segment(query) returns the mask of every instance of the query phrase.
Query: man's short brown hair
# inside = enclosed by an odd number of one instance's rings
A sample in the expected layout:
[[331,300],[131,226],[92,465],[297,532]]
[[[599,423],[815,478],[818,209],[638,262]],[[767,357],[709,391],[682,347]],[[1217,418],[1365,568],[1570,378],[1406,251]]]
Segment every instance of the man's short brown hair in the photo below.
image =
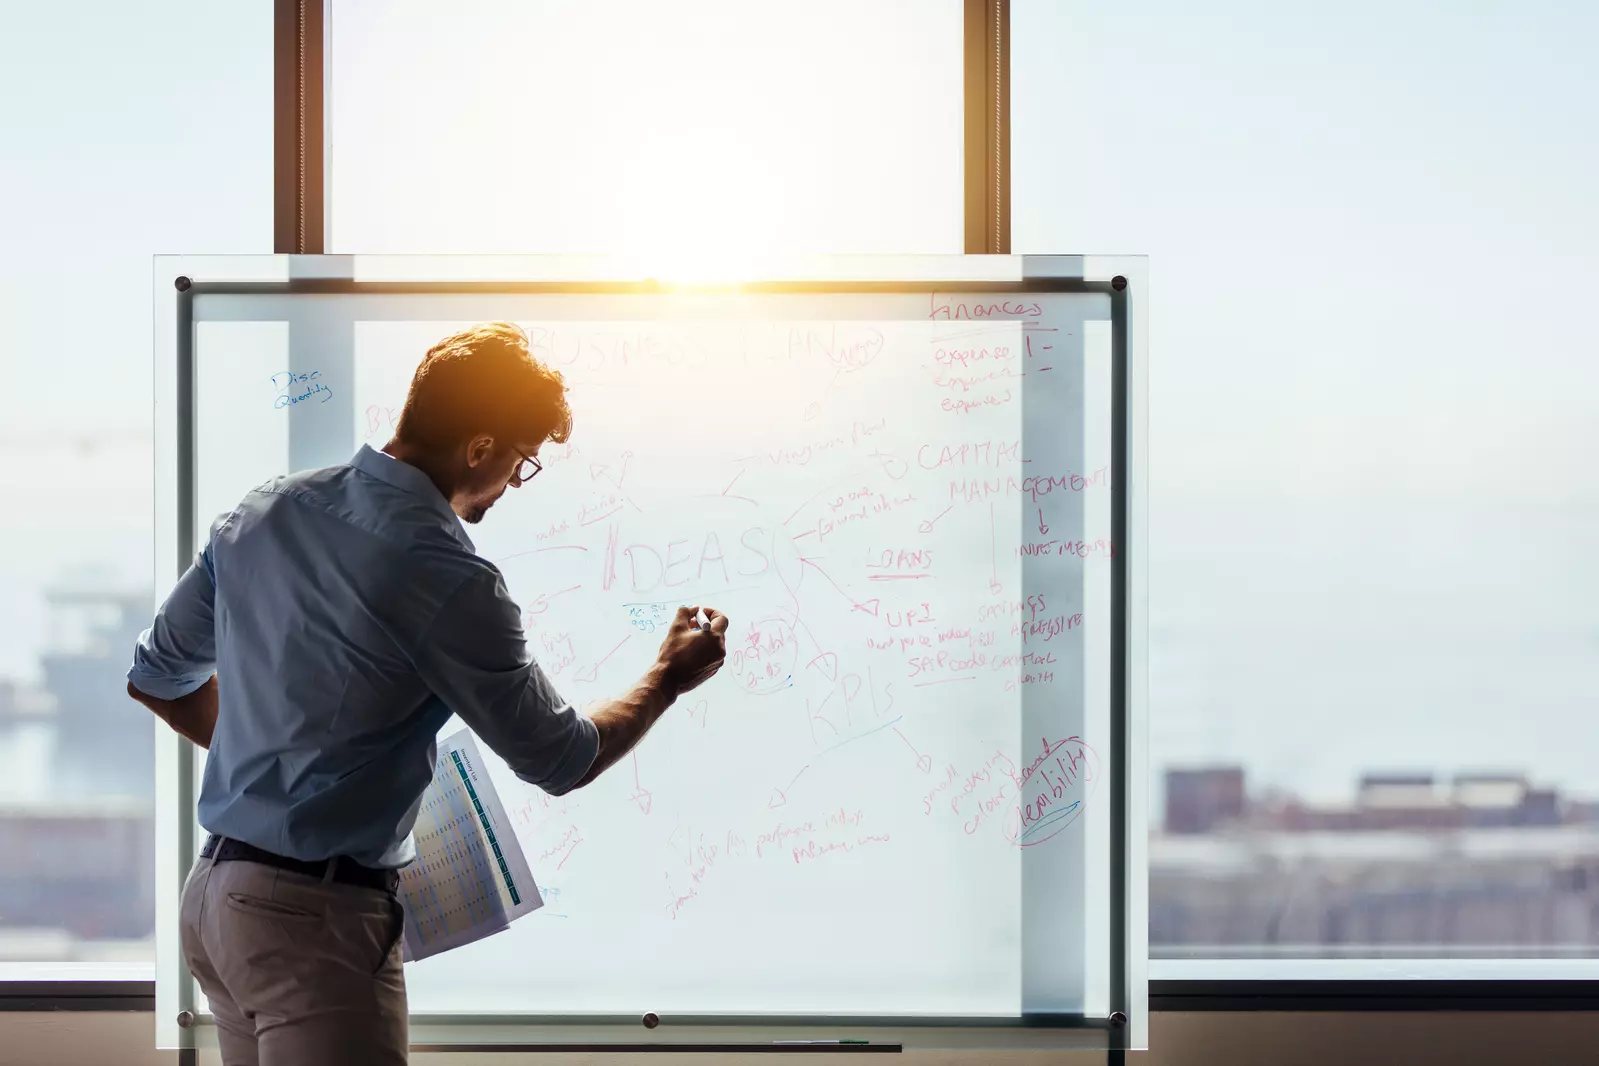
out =
[[503,444],[568,441],[573,423],[562,375],[531,355],[527,335],[513,322],[491,322],[474,326],[441,340],[430,349],[415,372],[396,430],[398,440],[432,450],[451,449],[484,432]]

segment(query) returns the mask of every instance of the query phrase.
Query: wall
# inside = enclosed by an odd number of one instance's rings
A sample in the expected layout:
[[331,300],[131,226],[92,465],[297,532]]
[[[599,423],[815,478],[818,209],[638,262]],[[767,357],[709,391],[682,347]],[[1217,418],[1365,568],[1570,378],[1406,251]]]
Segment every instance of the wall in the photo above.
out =
[[[1540,1066],[1589,1065],[1599,1060],[1599,1013],[1234,1013],[1158,1013],[1152,1022],[1152,1051],[1131,1057],[1136,1066],[1412,1066],[1435,1063],[1464,1066],[1536,1063]],[[149,1014],[65,1012],[56,1014],[0,1013],[0,1066],[176,1066],[177,1054],[153,1051],[153,1020]],[[415,1055],[414,1066],[699,1066],[704,1056],[662,1055],[630,1056],[475,1055]],[[966,1057],[919,1053],[891,1060],[909,1066],[1043,1066],[1047,1063],[1099,1063],[1098,1056],[1029,1055]],[[732,1056],[715,1059],[715,1066],[772,1066],[771,1056]]]

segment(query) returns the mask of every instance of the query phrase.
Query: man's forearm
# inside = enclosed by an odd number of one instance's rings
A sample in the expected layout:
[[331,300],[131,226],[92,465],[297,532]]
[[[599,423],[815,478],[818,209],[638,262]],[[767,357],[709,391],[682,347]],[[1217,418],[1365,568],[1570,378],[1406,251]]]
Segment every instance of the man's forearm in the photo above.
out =
[[677,686],[671,679],[665,666],[657,663],[625,697],[605,703],[589,715],[600,733],[598,753],[592,766],[576,787],[586,786],[631,751],[677,697]]
[[217,677],[213,675],[198,690],[173,700],[164,700],[145,694],[129,682],[127,688],[129,695],[152,711],[174,730],[202,748],[209,749],[217,717],[218,703]]

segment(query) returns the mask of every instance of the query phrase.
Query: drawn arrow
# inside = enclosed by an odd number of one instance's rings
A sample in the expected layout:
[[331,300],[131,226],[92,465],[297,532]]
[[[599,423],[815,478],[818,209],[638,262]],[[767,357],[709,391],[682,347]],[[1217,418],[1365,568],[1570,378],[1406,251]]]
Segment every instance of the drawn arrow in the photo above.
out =
[[919,532],[926,534],[932,532],[935,523],[950,511],[954,505],[952,504],[934,517],[920,523]]
[[991,568],[990,592],[997,595],[1001,591],[1002,587],[997,571],[997,533],[995,529],[995,514],[994,505],[991,501],[990,508],[991,542]]
[[743,500],[756,505],[757,501],[749,497],[730,493],[731,488],[742,476],[745,471],[741,469],[722,491],[720,495],[729,498]]
[[837,656],[832,652],[824,651],[809,662],[807,666],[815,666],[825,674],[830,682],[837,679]]
[[[812,559],[808,557],[801,556],[798,561],[802,566],[809,566],[820,574],[843,596],[851,602],[854,609],[865,609],[863,604],[856,600],[845,590],[834,581],[828,573]],[[871,613],[876,614],[875,608]]]
[[[893,480],[900,480],[908,470],[908,463],[893,454],[880,451],[873,451],[869,458],[878,459],[881,463],[883,471]],[[897,465],[898,473],[894,472]]]
[[1045,523],[1041,508],[1038,510],[1039,520],[1039,531],[1041,535],[1047,535],[1049,528]]
[[649,815],[652,805],[652,793],[648,790],[643,788],[640,782],[636,751],[631,753],[635,782],[635,791],[629,798],[637,803],[642,814]]
[[918,769],[925,773],[930,772],[932,767],[932,761],[930,757],[919,753],[915,747],[903,733],[895,726],[894,731],[911,750],[916,757],[916,762]]
[[631,634],[609,652],[586,671],[580,672],[574,676],[576,681],[583,682],[592,682],[596,680],[598,671],[601,665],[611,657],[624,645],[631,639]]
[[787,789],[791,789],[793,785],[808,767],[807,763],[795,776],[784,789],[773,788],[768,804],[768,809],[773,809],[786,805],[787,799],[786,793]]
[[628,460],[634,455],[630,450],[622,453],[622,465],[619,477],[612,477],[609,472],[611,464],[601,463],[591,463],[589,467],[592,482],[596,482],[602,477],[616,488],[626,503],[642,514],[642,509],[622,490],[622,484],[626,477]]

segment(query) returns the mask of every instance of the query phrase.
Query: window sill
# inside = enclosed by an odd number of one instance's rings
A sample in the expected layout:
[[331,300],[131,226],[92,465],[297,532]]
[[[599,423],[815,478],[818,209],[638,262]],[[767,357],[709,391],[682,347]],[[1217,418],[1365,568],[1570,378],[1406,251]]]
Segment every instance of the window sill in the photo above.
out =
[[1590,1011],[1599,1009],[1599,980],[1518,979],[1384,980],[1358,979],[1312,980],[1255,979],[1151,980],[1149,1000],[1151,1012],[1211,1011],[1420,1012],[1447,1011]]
[[[1599,981],[1530,979],[1522,980],[1307,980],[1237,979],[1231,980],[1157,980],[1150,982],[1150,1009],[1154,1012],[1238,1011],[1242,1012],[1537,1011],[1599,1011]],[[41,978],[36,971],[27,980],[0,978],[0,1011],[153,1011],[156,1002],[153,980]]]

